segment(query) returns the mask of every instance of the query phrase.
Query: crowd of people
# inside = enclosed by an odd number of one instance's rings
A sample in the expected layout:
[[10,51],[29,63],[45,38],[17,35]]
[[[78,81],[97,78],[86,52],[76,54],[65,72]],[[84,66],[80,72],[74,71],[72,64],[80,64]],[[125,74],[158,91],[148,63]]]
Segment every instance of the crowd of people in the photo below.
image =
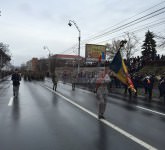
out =
[[[62,80],[64,84],[68,82],[72,84],[72,90],[75,90],[76,85],[77,86],[81,86],[85,87],[89,89],[95,93],[98,101],[98,118],[100,119],[104,118],[104,114],[106,106],[106,97],[107,93],[111,92],[113,88],[125,89],[124,94],[130,93],[129,94],[129,96],[138,96],[139,92],[139,88],[143,88],[145,96],[149,103],[150,101],[151,103],[153,92],[153,87],[154,89],[156,85],[159,90],[159,94],[160,93],[159,97],[163,97],[163,101],[165,105],[165,74],[160,77],[157,77],[153,75],[149,74],[142,75],[136,74],[132,75],[131,78],[133,83],[136,90],[136,92],[132,92],[132,90],[126,85],[125,85],[121,82],[114,76],[112,74],[109,70],[108,72],[105,68],[100,71],[94,72],[81,72],[78,74],[68,72],[64,71],[59,77],[55,72],[52,76],[53,88],[56,92],[58,80]],[[158,82],[157,83],[157,84],[154,83]]]
[[72,85],[72,90],[74,91],[76,86],[78,85],[85,86],[89,87],[95,91],[98,104],[98,118],[100,119],[104,119],[104,113],[106,108],[107,100],[106,98],[108,91],[107,87],[111,80],[110,81],[110,77],[107,70],[101,69],[100,71],[96,72],[81,72],[78,74],[71,72],[73,73],[67,73],[65,70],[62,74],[58,75],[57,74],[56,72],[53,73],[51,77],[52,77],[53,89],[54,90],[56,91],[58,82],[60,80],[62,80],[65,85],[66,82],[70,82]]
[[42,80],[42,82],[45,78],[45,74],[44,73],[36,72],[28,71],[26,71],[21,74],[23,77],[25,81],[26,81],[39,80],[37,81]]
[[[153,90],[153,88],[157,88],[159,91],[159,97],[164,97],[164,103],[165,101],[164,91],[165,87],[164,82],[165,74],[162,75],[158,77],[152,74],[142,74],[138,73],[138,69],[139,70],[143,67],[144,63],[140,57],[138,56],[139,57],[132,58],[128,61],[124,61],[129,69],[131,79],[132,79],[134,86],[137,92],[133,94],[136,96],[140,93],[138,92],[139,88],[144,88],[144,93],[150,102],[152,100]],[[89,66],[89,71],[82,71],[78,74],[72,72],[64,71],[60,73],[60,74],[56,72],[51,75],[54,86],[53,90],[57,90],[57,84],[58,80],[64,81],[62,82],[64,83],[68,83],[66,82],[72,83],[72,89],[74,90],[76,85],[88,87],[88,89],[89,89],[95,92],[96,90],[96,83],[95,83],[98,77],[98,71],[91,71]],[[116,77],[109,74],[109,76],[111,80],[108,85],[108,90],[115,88],[121,88],[125,89],[123,94],[127,94],[127,91],[131,97],[133,95],[129,88],[117,79]],[[30,72],[27,71],[22,73],[24,80],[28,81],[35,80],[44,80],[46,75],[44,73]],[[165,56],[162,55],[161,58],[158,54],[155,61],[165,60]],[[104,67],[99,67],[102,68],[108,68],[110,62],[106,61],[104,65]],[[99,65],[96,63],[92,64],[95,65]],[[127,64],[131,64],[130,66]]]
[[[121,89],[125,89],[123,94],[127,94],[127,91],[131,97],[133,95],[138,96],[139,92],[140,91],[138,90],[143,88],[144,93],[149,102],[152,100],[153,94],[153,89],[156,88],[159,90],[159,97],[161,97],[165,95],[165,83],[164,85],[165,78],[165,74],[164,74],[160,76],[156,76],[152,74],[141,74],[135,73],[130,76],[135,88],[137,92],[133,93],[130,90],[127,85],[125,85],[114,76],[110,73],[108,74],[111,79],[111,80],[108,84],[108,89],[109,91],[112,89],[116,88]],[[73,89],[75,89],[75,85],[82,86],[86,87],[92,91],[96,92],[96,81],[98,77],[98,72],[80,72],[79,74],[69,73],[65,71],[59,76],[57,75],[58,76],[58,80],[62,80],[64,82],[62,83],[70,82],[68,83],[73,83]],[[165,96],[164,98],[164,103],[165,101]]]
[[[139,57],[134,57],[136,58],[132,58],[128,61],[124,60],[127,66],[130,73],[130,78],[132,81],[135,89],[134,93],[129,86],[124,84],[119,80],[117,78],[111,71],[109,68],[109,61],[107,61],[101,64],[97,63],[90,64],[91,66],[95,64],[98,68],[98,70],[94,71],[90,70],[90,65],[88,71],[86,70],[82,71],[83,69],[78,74],[74,72],[70,71],[57,72],[57,71],[48,76],[52,78],[53,87],[52,87],[56,92],[58,85],[58,81],[63,81],[64,85],[66,83],[71,83],[72,85],[72,90],[75,90],[76,86],[82,86],[87,88],[96,93],[96,97],[98,101],[98,117],[99,119],[103,119],[107,101],[106,99],[107,93],[113,91],[112,89],[116,88],[119,89],[124,89],[124,94],[128,93],[130,97],[135,96],[135,97],[139,95],[139,89],[142,88],[144,89],[144,94],[146,98],[149,102],[151,102],[153,97],[153,89],[156,88],[159,90],[159,98],[163,97],[163,102],[165,105],[165,73],[164,73],[159,76],[154,76],[156,75],[149,73],[145,74],[141,74],[137,72],[142,68],[145,63],[146,62]],[[25,81],[38,80],[44,80],[45,76],[47,76],[43,73],[31,72],[23,72],[22,75]],[[13,86],[13,91],[15,97],[19,94],[17,92],[19,88],[20,77],[18,76],[17,75],[17,70],[12,76]],[[159,62],[160,60],[162,64],[165,62],[165,57],[163,56],[161,57],[157,56],[155,61]]]
[[[155,58],[154,60],[148,59],[150,60],[146,59],[148,60],[142,59],[144,58],[139,56],[135,57],[131,57],[131,58],[126,60],[126,59],[124,60],[126,64],[129,68],[132,68],[130,69],[135,71],[133,72],[137,72],[138,71],[147,64],[154,64],[161,65],[165,65],[165,56],[163,55],[160,56],[159,53]],[[104,67],[108,67],[111,62],[109,61],[100,62],[96,61],[97,62],[90,62],[81,64],[81,67],[95,67],[99,66]]]
[[[144,88],[144,93],[148,101],[151,102],[153,93],[153,88],[156,86],[158,87],[160,93],[159,97],[163,97],[163,101],[165,105],[165,73],[157,78],[156,76],[149,74],[142,75],[138,74],[131,74],[130,78],[131,78],[133,83],[136,90],[136,92],[132,92],[132,91],[129,87],[118,80],[108,68],[104,67],[100,67],[98,71],[94,72],[86,71],[80,72],[79,74],[72,72],[67,72],[65,71],[60,74],[56,72],[52,73],[51,76],[53,85],[52,89],[56,91],[58,86],[58,82],[59,80],[63,81],[64,85],[66,83],[71,83],[72,85],[72,90],[75,90],[76,86],[82,86],[87,88],[96,93],[96,96],[98,104],[98,118],[100,119],[104,119],[104,114],[106,106],[107,100],[106,98],[108,93],[113,91],[112,89],[116,88],[121,89],[125,89],[124,94],[130,93],[129,94],[129,96],[138,96],[139,92],[139,88]],[[21,76],[18,72],[18,70],[16,70],[12,76],[11,80],[13,81],[13,93],[14,97],[17,97],[21,78]],[[24,79],[29,81],[34,80],[43,80],[45,75],[34,73],[25,72],[22,74]],[[159,83],[156,85],[155,82]]]

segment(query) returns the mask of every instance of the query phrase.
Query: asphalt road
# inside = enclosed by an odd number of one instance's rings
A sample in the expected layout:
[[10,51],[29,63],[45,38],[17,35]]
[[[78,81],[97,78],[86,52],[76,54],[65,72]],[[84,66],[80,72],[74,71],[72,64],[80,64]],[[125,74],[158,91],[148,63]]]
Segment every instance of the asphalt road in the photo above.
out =
[[164,141],[165,137],[164,130],[165,132],[165,114],[164,107],[146,103],[140,100],[133,100],[133,102],[128,101],[126,97],[112,94],[108,97],[108,102],[105,114],[106,120],[97,120],[97,103],[95,94],[81,89],[71,90],[71,85],[59,83],[57,88],[57,92],[52,91],[52,83],[47,81],[43,82],[27,82],[21,81],[19,96],[17,99],[13,98],[12,93],[12,85],[10,81],[1,83],[0,96],[0,150],[111,150],[117,150],[124,149],[128,150],[157,149],[164,149],[165,145]]

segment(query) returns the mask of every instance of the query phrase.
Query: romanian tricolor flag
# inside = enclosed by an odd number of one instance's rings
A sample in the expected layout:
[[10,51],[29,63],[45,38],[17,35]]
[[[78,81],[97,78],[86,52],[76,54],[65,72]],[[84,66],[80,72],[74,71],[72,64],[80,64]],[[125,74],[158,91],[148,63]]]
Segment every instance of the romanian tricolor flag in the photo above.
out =
[[131,79],[126,66],[123,59],[122,58],[120,51],[118,49],[118,51],[115,56],[109,67],[110,69],[111,70],[112,70],[115,76],[122,82],[127,85],[128,85],[128,89],[129,87],[133,92],[137,92],[136,91],[134,87],[133,83]]
[[101,53],[98,58],[98,61],[101,62]]

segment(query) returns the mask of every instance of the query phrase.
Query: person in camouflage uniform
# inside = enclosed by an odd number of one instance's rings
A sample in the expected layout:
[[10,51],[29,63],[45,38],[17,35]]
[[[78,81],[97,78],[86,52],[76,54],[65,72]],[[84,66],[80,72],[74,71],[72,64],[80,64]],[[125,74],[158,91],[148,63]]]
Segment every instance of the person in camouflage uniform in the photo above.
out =
[[52,89],[56,91],[57,87],[58,78],[56,73],[54,71],[54,74],[52,76],[53,87],[54,88]]
[[75,90],[75,86],[77,79],[76,73],[75,75],[74,72],[71,76],[72,89],[73,90]]
[[107,86],[109,83],[111,79],[110,78],[108,74],[109,73],[107,73],[103,70],[102,69],[99,73],[98,77],[96,81],[96,89],[97,93],[96,94],[98,102],[98,118],[100,119],[104,119],[104,114],[106,107],[107,101],[106,97],[108,92]]

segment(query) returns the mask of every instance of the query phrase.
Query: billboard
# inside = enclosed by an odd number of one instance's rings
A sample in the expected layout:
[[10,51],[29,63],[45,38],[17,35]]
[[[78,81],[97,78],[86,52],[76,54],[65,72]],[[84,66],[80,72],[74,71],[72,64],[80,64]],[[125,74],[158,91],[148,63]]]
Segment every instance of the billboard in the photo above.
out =
[[90,44],[86,44],[85,53],[86,62],[87,61],[105,61],[106,59],[106,46],[104,45],[100,45]]

